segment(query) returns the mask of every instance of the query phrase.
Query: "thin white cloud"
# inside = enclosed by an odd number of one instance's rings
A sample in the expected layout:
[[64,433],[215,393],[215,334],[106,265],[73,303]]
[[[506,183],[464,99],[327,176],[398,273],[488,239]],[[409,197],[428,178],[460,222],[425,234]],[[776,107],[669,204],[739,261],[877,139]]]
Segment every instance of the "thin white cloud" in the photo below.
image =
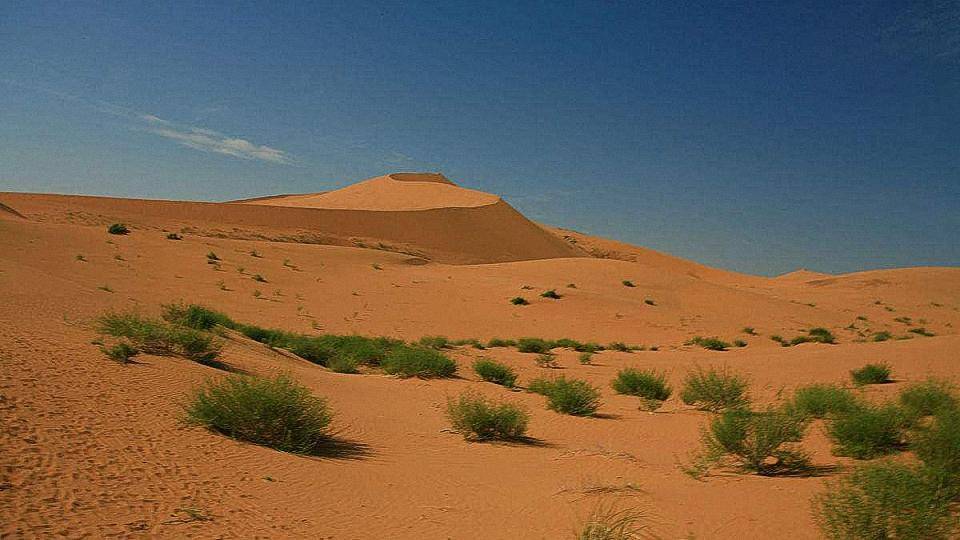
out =
[[258,145],[244,139],[231,137],[214,130],[193,126],[181,126],[152,115],[140,115],[141,119],[149,123],[148,132],[163,137],[170,139],[184,146],[201,151],[223,154],[242,159],[262,161],[279,164],[290,165],[294,163],[293,157],[285,151],[263,145]]

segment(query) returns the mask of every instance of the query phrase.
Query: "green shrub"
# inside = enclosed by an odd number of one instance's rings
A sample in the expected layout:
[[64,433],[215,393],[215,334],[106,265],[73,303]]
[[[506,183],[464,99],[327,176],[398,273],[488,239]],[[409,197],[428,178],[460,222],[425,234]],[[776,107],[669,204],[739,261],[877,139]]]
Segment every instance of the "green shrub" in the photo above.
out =
[[748,384],[747,380],[738,375],[732,373],[725,367],[720,370],[713,368],[706,370],[698,366],[695,371],[688,373],[681,394],[682,401],[688,405],[695,405],[700,409],[717,412],[727,409],[743,408],[749,404],[749,399],[747,395]]
[[827,432],[835,445],[834,454],[852,457],[858,459],[869,459],[896,451],[902,446],[905,428],[907,423],[904,414],[898,407],[889,404],[884,406],[862,405],[845,413],[836,415],[828,425]]
[[171,240],[182,240],[182,236],[174,232],[173,232],[166,234],[166,239]]
[[741,469],[763,475],[770,475],[787,472],[797,472],[809,466],[809,456],[795,445],[802,439],[806,426],[805,421],[793,415],[773,410],[755,412],[744,409],[732,409],[725,412],[712,420],[709,429],[705,429],[702,434],[703,453],[698,467],[702,470],[725,458],[732,458]]
[[851,391],[832,384],[814,384],[797,388],[794,393],[793,400],[787,404],[787,409],[798,416],[806,418],[824,418],[830,415],[842,414],[847,413],[860,406],[860,402]]
[[108,234],[119,235],[127,235],[130,231],[124,224],[120,223],[114,223],[109,226],[107,230]]
[[851,376],[855,384],[859,385],[874,384],[881,384],[891,382],[890,376],[891,372],[891,368],[885,364],[868,364],[859,369],[851,371]]
[[452,376],[457,371],[457,364],[445,355],[433,349],[406,346],[395,348],[389,351],[381,364],[385,372],[402,377],[414,377],[427,378]]
[[530,383],[529,390],[547,397],[549,409],[562,413],[578,416],[585,416],[592,415],[600,407],[599,391],[584,380],[560,378],[552,379],[536,379]]
[[696,345],[709,350],[720,351],[725,351],[732,345],[715,337],[706,337],[696,336],[687,342],[688,345]]
[[325,400],[312,395],[308,389],[300,385],[286,375],[279,375],[270,379],[238,375],[232,375],[215,382],[209,381],[194,392],[186,411],[189,420],[230,437],[283,451],[308,454],[317,452],[328,439],[328,427],[332,417]]
[[448,338],[444,336],[422,336],[418,342],[418,344],[424,347],[439,350],[441,349],[452,348],[452,344]]
[[467,393],[454,400],[448,400],[447,409],[447,415],[454,429],[463,434],[465,438],[480,440],[508,440],[522,438],[526,432],[529,416],[521,407],[511,403],[497,403],[476,394]]
[[927,337],[932,337],[936,335],[922,327],[918,328],[912,328],[908,330],[908,332],[916,334]]
[[566,348],[575,350],[579,347],[584,345],[580,342],[569,338],[562,338],[549,342],[550,348]]
[[209,330],[218,325],[235,330],[239,325],[225,314],[196,304],[167,304],[163,306],[162,318],[172,324],[184,326],[198,330]]
[[913,418],[919,418],[933,415],[941,410],[955,408],[958,403],[954,387],[947,381],[931,380],[913,384],[900,392],[899,399],[900,404],[907,415]]
[[526,337],[518,339],[517,343],[517,348],[519,352],[528,353],[548,353],[553,347],[553,343],[540,338],[535,338]]
[[593,353],[605,350],[605,347],[597,343],[593,342],[586,343],[578,343],[575,347],[574,345],[574,350],[578,352],[584,352]]
[[648,299],[650,298],[644,300],[644,303],[651,306],[656,306],[656,302],[652,299]]
[[211,251],[206,255],[206,257],[209,263],[213,263],[221,260],[215,252]]
[[544,353],[538,355],[535,359],[536,366],[543,368],[558,368],[559,366],[553,354],[549,353]]
[[543,292],[540,296],[542,297],[552,299],[559,299],[563,296],[559,294],[553,289]]
[[497,338],[492,338],[487,344],[487,348],[500,347],[512,347],[517,345],[517,342],[514,340],[503,339]]
[[119,338],[126,338],[138,349],[148,354],[180,356],[203,364],[214,365],[222,347],[222,343],[214,339],[210,334],[187,327],[169,324],[133,313],[106,313],[97,319],[97,328],[100,333]]
[[464,346],[469,345],[474,348],[480,350],[486,349],[486,346],[479,340],[475,338],[469,338],[467,339],[461,339],[453,341],[451,345],[458,346]]
[[579,354],[579,363],[583,365],[588,365],[592,363],[592,358],[594,353],[588,352],[584,352]]
[[623,342],[613,342],[607,346],[607,349],[615,351],[624,352],[633,352],[630,346]]
[[514,297],[510,300],[511,304],[516,305],[527,305],[530,303],[525,298],[521,297],[517,296],[519,297]]
[[811,341],[828,344],[835,344],[835,336],[827,328],[820,327],[808,329],[808,336]]
[[887,341],[893,338],[892,334],[887,331],[881,331],[873,334],[872,341],[876,342],[880,342]]
[[255,274],[252,278],[253,280],[257,282],[265,283],[268,281],[260,274]]
[[334,355],[326,361],[326,367],[332,371],[337,373],[352,374],[360,373],[358,369],[360,362],[355,358],[346,356]]
[[591,514],[584,524],[576,532],[575,540],[636,540],[647,536],[655,538],[654,534],[649,536],[649,528],[646,524],[641,523],[645,517],[637,511],[629,509],[619,510],[612,506],[606,507],[601,506]]
[[120,342],[110,347],[101,347],[102,352],[112,360],[122,364],[130,363],[132,358],[139,354],[140,351],[135,347],[125,342]]
[[813,509],[817,523],[825,536],[832,539],[948,539],[956,529],[956,520],[951,517],[949,501],[939,495],[924,472],[913,466],[892,462],[879,462],[858,466],[850,475],[828,483],[825,491],[814,498]]
[[758,335],[753,327],[744,327],[742,330],[743,333],[750,335]]
[[635,285],[632,281],[628,280],[623,280],[622,283],[625,287],[629,287],[631,288],[635,287]]
[[917,457],[923,462],[930,477],[936,484],[939,490],[949,497],[954,499],[960,496],[960,410],[953,408],[943,408],[938,410],[929,428],[921,430],[916,434],[912,443],[912,448]]
[[473,365],[473,369],[481,379],[510,388],[514,386],[517,379],[517,375],[511,367],[492,360],[484,358],[480,358],[475,361]]
[[664,374],[652,371],[644,371],[633,368],[625,368],[620,370],[611,384],[616,393],[636,396],[650,400],[665,401],[670,397],[672,390],[667,382]]
[[735,339],[733,343],[734,346],[740,348],[746,347],[748,344],[747,342],[741,339]]

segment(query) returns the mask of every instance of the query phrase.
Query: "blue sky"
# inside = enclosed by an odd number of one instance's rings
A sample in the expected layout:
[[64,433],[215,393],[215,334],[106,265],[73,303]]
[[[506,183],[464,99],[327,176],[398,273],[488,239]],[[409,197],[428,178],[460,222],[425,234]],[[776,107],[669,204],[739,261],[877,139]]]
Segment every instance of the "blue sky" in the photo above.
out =
[[438,170],[467,187],[496,192],[534,220],[643,245],[716,266],[768,276],[801,267],[830,272],[913,265],[960,265],[960,0],[919,2],[424,2],[420,3],[308,2],[0,2],[0,190],[77,193],[176,199],[221,200],[277,193],[321,191],[394,170]]

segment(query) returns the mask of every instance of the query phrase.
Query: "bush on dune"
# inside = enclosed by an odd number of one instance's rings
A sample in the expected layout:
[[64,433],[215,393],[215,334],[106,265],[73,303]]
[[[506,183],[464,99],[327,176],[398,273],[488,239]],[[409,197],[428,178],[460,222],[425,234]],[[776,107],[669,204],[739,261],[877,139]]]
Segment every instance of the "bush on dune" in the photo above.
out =
[[827,427],[828,434],[835,444],[834,454],[852,457],[858,459],[869,459],[893,452],[903,445],[904,431],[908,422],[903,412],[894,405],[870,405],[866,404],[834,417]]
[[618,393],[662,402],[668,399],[672,392],[664,374],[659,372],[639,370],[634,368],[625,368],[620,370],[611,384],[612,388]]
[[917,419],[933,415],[939,411],[956,408],[958,402],[954,387],[950,383],[931,379],[923,382],[913,384],[899,393],[899,402],[904,411],[911,417]]
[[199,363],[214,365],[222,347],[222,343],[209,334],[189,327],[171,324],[133,313],[107,313],[97,319],[97,328],[100,333],[129,340],[137,349],[148,354],[181,356]]
[[885,364],[868,364],[859,369],[851,371],[851,376],[855,384],[859,385],[876,384],[882,384],[890,382],[891,368]]
[[530,383],[529,390],[545,396],[548,401],[548,408],[557,412],[578,416],[588,416],[594,414],[600,405],[599,391],[584,380],[560,378],[552,379],[536,379]]
[[549,341],[539,338],[524,337],[517,340],[517,348],[519,352],[528,353],[539,353],[541,354],[550,352],[553,347],[553,343]]
[[851,411],[860,405],[859,400],[850,390],[831,384],[814,384],[797,388],[791,401],[786,405],[786,409],[792,413],[802,417],[815,418],[824,418],[830,415],[846,413]]
[[172,324],[180,325],[198,330],[210,330],[218,325],[235,330],[239,325],[225,314],[197,304],[184,304],[167,304],[162,306],[163,310],[162,318]]
[[381,365],[386,373],[406,378],[411,377],[431,378],[438,377],[450,377],[454,375],[457,369],[457,364],[452,360],[436,350],[409,346],[401,346],[393,349],[388,352]]
[[511,388],[515,385],[517,375],[510,367],[498,362],[484,358],[480,358],[475,361],[473,365],[474,370],[483,380]]
[[708,337],[696,336],[687,342],[688,345],[696,345],[709,350],[720,351],[725,351],[732,346],[728,343],[716,337]]
[[707,371],[698,366],[695,371],[690,372],[685,379],[684,387],[681,393],[681,400],[688,405],[694,405],[703,410],[717,412],[728,409],[743,408],[749,404],[749,399],[747,395],[748,383],[743,377],[732,373],[725,367],[721,369],[712,368]]
[[938,410],[930,426],[919,431],[915,436],[911,446],[915,454],[926,466],[928,474],[941,492],[953,499],[960,497],[960,409],[953,407]]
[[741,469],[763,475],[769,475],[802,471],[809,466],[809,456],[794,444],[802,439],[806,426],[805,420],[779,410],[756,412],[744,409],[731,409],[713,419],[709,427],[702,432],[703,452],[694,468],[695,476],[703,473],[712,465],[726,458],[731,458]]
[[529,416],[521,407],[511,403],[498,403],[478,395],[469,393],[465,393],[455,400],[448,400],[447,407],[447,415],[454,429],[464,435],[465,438],[479,440],[508,440],[522,438],[526,432]]

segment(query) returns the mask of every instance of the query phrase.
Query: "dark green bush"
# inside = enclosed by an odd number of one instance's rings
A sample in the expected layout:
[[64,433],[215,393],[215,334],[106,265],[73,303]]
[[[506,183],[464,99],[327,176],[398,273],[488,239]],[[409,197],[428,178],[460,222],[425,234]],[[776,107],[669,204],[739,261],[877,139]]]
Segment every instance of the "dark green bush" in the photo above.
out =
[[360,373],[358,369],[360,362],[355,358],[347,356],[334,355],[326,361],[326,367],[332,371],[337,373],[352,374]]
[[955,408],[958,403],[954,387],[950,383],[931,379],[923,382],[913,384],[900,392],[899,401],[901,406],[908,416],[918,419],[922,417],[930,416],[941,410]]
[[559,294],[553,289],[543,292],[540,296],[542,297],[552,299],[559,299],[563,296]]
[[140,351],[135,347],[125,342],[120,342],[110,347],[101,347],[102,352],[112,360],[122,364],[130,363],[132,358],[139,354]]
[[912,448],[917,457],[923,462],[930,477],[936,484],[939,490],[947,496],[954,499],[960,496],[960,409],[951,407],[939,409],[935,415],[932,423],[928,428],[920,430],[915,436],[912,444]]
[[787,409],[799,416],[809,418],[824,418],[830,415],[847,413],[860,406],[860,402],[850,390],[831,384],[814,384],[797,388],[792,401],[787,404]]
[[130,232],[128,228],[123,224],[119,223],[114,223],[109,226],[107,230],[108,234],[119,235],[125,235]]
[[475,361],[473,365],[473,369],[481,379],[510,388],[514,386],[518,375],[508,366],[492,360],[484,358],[480,358]]
[[607,345],[607,349],[620,352],[633,352],[630,346],[623,342],[614,342]]
[[487,347],[491,348],[496,347],[512,347],[517,345],[517,342],[514,340],[503,339],[497,338],[493,338],[487,343]]
[[932,337],[936,335],[922,327],[918,328],[912,328],[908,330],[908,332],[916,334],[927,337]]
[[280,375],[269,379],[238,375],[232,375],[215,382],[209,381],[194,392],[186,411],[189,420],[230,437],[288,452],[314,454],[329,438],[327,430],[332,417],[325,400],[312,395],[309,390],[285,375]]
[[514,297],[510,300],[511,304],[516,305],[527,305],[530,303],[525,298],[521,297],[517,296],[519,297]]
[[623,280],[622,283],[625,287],[629,287],[631,288],[635,287],[635,285],[632,281],[628,280]]
[[97,319],[97,328],[100,333],[119,338],[126,338],[138,349],[148,354],[180,356],[203,364],[214,365],[222,347],[222,343],[207,333],[183,326],[169,324],[133,313],[107,313]]
[[715,337],[706,337],[696,336],[687,342],[688,345],[696,345],[709,350],[720,351],[725,351],[732,345]]
[[941,496],[923,471],[910,465],[892,462],[878,462],[859,466],[849,475],[828,483],[826,490],[814,498],[813,508],[816,520],[826,538],[842,540],[867,539],[899,539],[928,540],[952,538],[958,524],[952,517],[948,500]]
[[876,342],[880,342],[887,341],[893,338],[892,334],[887,331],[881,331],[873,334],[872,341]]
[[486,349],[486,346],[479,340],[475,338],[468,338],[466,339],[461,339],[453,341],[451,345],[458,346],[464,346],[469,345],[475,349],[482,350]]
[[549,409],[562,413],[578,416],[589,416],[596,412],[600,405],[599,391],[584,380],[560,378],[553,379],[536,379],[530,383],[529,390],[547,397]]
[[579,343],[573,347],[575,351],[579,352],[583,352],[594,353],[605,350],[605,347],[597,343],[593,342],[589,342],[587,343]]
[[453,345],[447,337],[443,336],[424,336],[419,339],[418,344],[424,347],[439,350],[441,349],[452,348]]
[[741,339],[735,339],[733,343],[734,346],[740,348],[746,347],[748,344],[747,342]]
[[435,350],[417,347],[404,346],[394,348],[388,352],[382,363],[382,367],[385,372],[403,377],[418,377],[422,378],[447,377],[453,376],[457,369],[457,364],[445,355]]
[[716,412],[728,409],[744,408],[750,403],[747,394],[748,384],[747,380],[736,374],[730,373],[726,367],[719,370],[715,368],[705,370],[698,366],[695,371],[688,373],[681,394],[682,401],[688,405],[695,405],[701,409]]
[[806,426],[805,421],[793,415],[774,410],[755,412],[744,409],[734,409],[726,411],[712,420],[709,429],[704,430],[702,437],[704,450],[698,467],[702,470],[725,458],[732,458],[741,469],[763,475],[802,471],[809,466],[809,456],[795,445],[802,439]]
[[163,306],[162,318],[172,324],[184,326],[198,330],[209,330],[218,325],[228,328],[236,329],[239,325],[223,313],[195,304],[168,304]]
[[836,415],[828,425],[827,430],[828,434],[835,444],[834,454],[852,457],[858,459],[869,459],[896,451],[903,446],[904,432],[907,422],[904,414],[898,407],[889,404],[884,406],[862,405],[845,413]]
[[211,251],[206,255],[207,260],[211,263],[216,262],[221,260],[215,252]]
[[891,382],[890,378],[891,368],[885,364],[868,364],[859,369],[851,371],[851,376],[855,384],[859,385],[874,384],[881,384]]
[[548,353],[553,347],[553,343],[549,341],[539,338],[524,337],[519,339],[517,342],[517,348],[519,352],[528,353]]
[[584,365],[588,365],[592,363],[592,358],[594,353],[588,352],[584,352],[579,354],[579,360],[580,364]]
[[551,353],[544,353],[538,355],[535,359],[536,366],[543,368],[558,368],[559,366],[554,355]]
[[447,409],[447,415],[454,429],[463,434],[465,438],[479,440],[508,440],[522,438],[526,432],[529,416],[521,407],[511,403],[497,403],[478,395],[467,393],[454,400],[448,400]]
[[171,240],[182,240],[182,236],[176,233],[169,233],[166,235],[166,239]]
[[550,348],[566,348],[575,350],[579,347],[584,345],[580,342],[569,338],[562,338],[549,342]]
[[636,396],[650,400],[665,401],[670,397],[672,390],[663,373],[651,371],[645,371],[633,368],[624,368],[618,372],[616,378],[612,381],[611,386],[617,393]]

